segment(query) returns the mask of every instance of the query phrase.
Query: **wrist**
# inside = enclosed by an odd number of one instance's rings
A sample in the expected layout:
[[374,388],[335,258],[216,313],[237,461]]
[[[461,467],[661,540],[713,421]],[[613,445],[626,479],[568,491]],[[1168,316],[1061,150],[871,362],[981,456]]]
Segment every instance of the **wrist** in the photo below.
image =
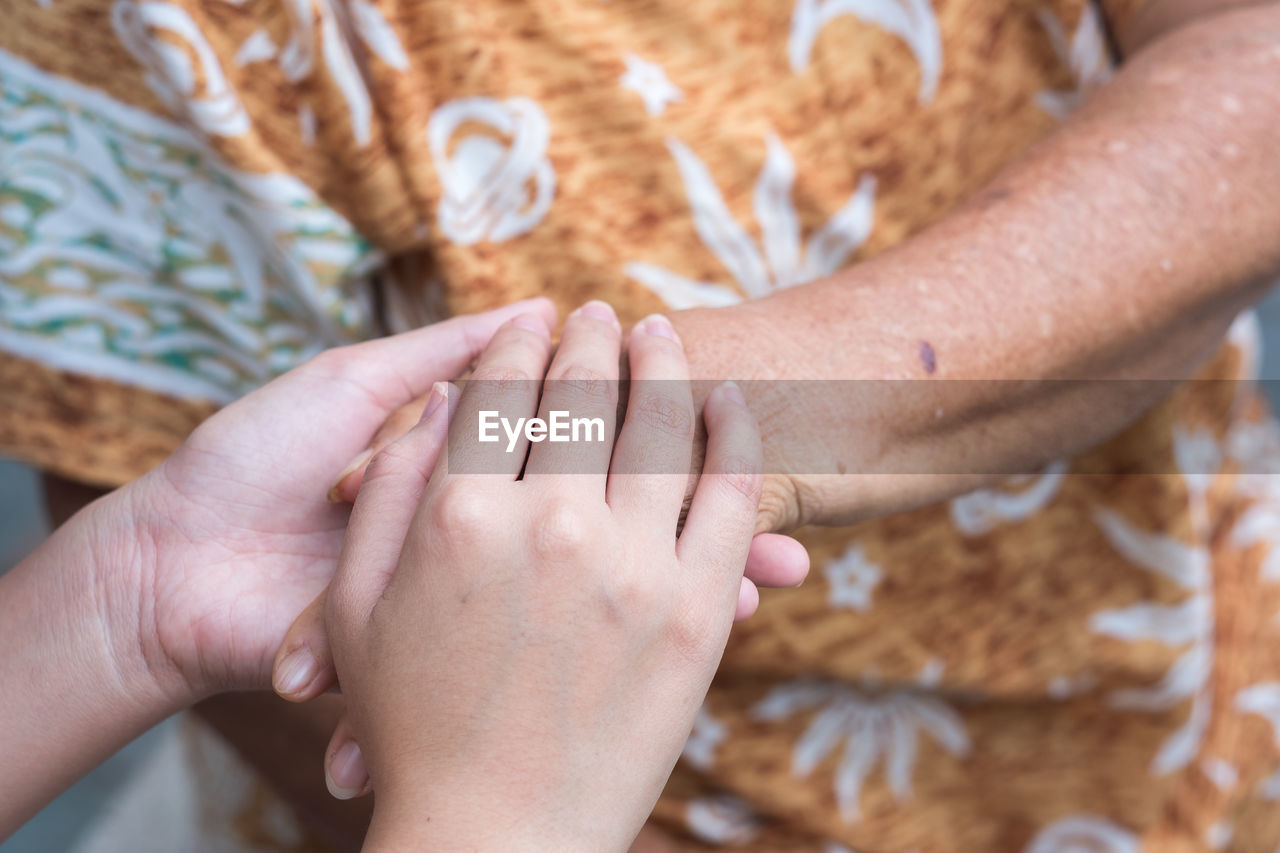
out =
[[526,830],[511,827],[501,828],[493,822],[480,823],[458,820],[458,816],[431,809],[425,791],[417,803],[410,801],[388,803],[383,795],[378,796],[362,853],[420,853],[439,850],[458,851],[464,853],[575,853],[599,853],[599,848],[569,847],[550,843]]
[[[786,532],[809,522],[802,499],[801,478],[786,471],[785,446],[790,425],[785,421],[790,414],[784,404],[792,401],[791,380],[810,378],[810,368],[801,349],[787,343],[791,338],[782,331],[804,302],[774,305],[775,300],[763,300],[720,308],[696,308],[671,313],[670,318],[684,344],[694,382],[695,404],[701,409],[705,394],[725,379],[743,382],[749,408],[758,421],[763,443],[765,473],[758,513],[757,532]],[[705,448],[697,448],[698,457]],[[760,305],[770,303],[764,311]]]
[[83,523],[92,583],[104,604],[99,615],[115,669],[131,691],[165,710],[166,715],[192,705],[206,694],[186,676],[161,639],[165,634],[158,623],[157,580],[165,564],[159,545],[157,509],[163,504],[156,498],[151,474],[93,502],[68,524]]
[[363,850],[367,853],[404,853],[443,850],[471,853],[607,853],[614,850],[624,853],[630,845],[630,838],[618,840],[618,827],[581,825],[582,812],[574,809],[559,809],[549,804],[516,803],[494,794],[501,781],[492,778],[485,784],[474,786],[467,783],[456,785],[438,780],[397,785],[383,784],[376,787],[375,808]]
[[0,835],[4,836],[88,770],[181,706],[180,696],[157,679],[139,645],[139,565],[127,500],[114,494],[94,502],[61,527],[28,558],[0,579],[0,645],[7,651],[0,659],[0,684],[22,684],[22,689],[0,691],[0,754],[17,773],[0,774]]

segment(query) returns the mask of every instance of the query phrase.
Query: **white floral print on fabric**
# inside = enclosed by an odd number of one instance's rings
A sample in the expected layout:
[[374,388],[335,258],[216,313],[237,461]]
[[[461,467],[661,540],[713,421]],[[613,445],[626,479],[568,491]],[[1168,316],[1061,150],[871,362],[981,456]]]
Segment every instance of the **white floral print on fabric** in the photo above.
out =
[[1175,459],[1188,490],[1192,524],[1198,545],[1189,545],[1164,534],[1139,531],[1118,514],[1100,507],[1093,517],[1114,549],[1129,561],[1170,580],[1189,594],[1179,603],[1169,605],[1147,600],[1124,608],[1097,612],[1089,622],[1093,632],[1127,642],[1153,641],[1172,647],[1186,646],[1184,651],[1155,686],[1112,690],[1107,699],[1114,708],[1155,712],[1166,711],[1189,699],[1193,702],[1187,721],[1164,742],[1151,763],[1151,772],[1159,777],[1185,767],[1195,759],[1210,721],[1211,699],[1207,688],[1213,665],[1214,602],[1210,557],[1207,549],[1208,523],[1205,494],[1215,473],[1221,467],[1221,452],[1211,433],[1191,432],[1175,428],[1173,435]]
[[754,299],[775,291],[816,280],[836,272],[866,240],[872,230],[876,184],[874,176],[863,175],[853,195],[809,241],[802,254],[800,227],[792,197],[796,167],[787,149],[774,133],[766,136],[766,158],[753,190],[753,209],[763,235],[763,253],[743,226],[734,219],[705,163],[679,139],[669,138],[666,145],[679,167],[697,233],[741,288],[741,294],[731,286],[694,280],[653,264],[640,262],[627,263],[625,272],[652,290],[673,309],[736,304],[743,296]]
[[1243,550],[1262,544],[1266,549],[1260,567],[1261,578],[1268,583],[1280,582],[1280,425],[1270,418],[1258,423],[1240,421],[1232,427],[1227,440],[1227,452],[1242,468],[1235,482],[1239,492],[1251,499],[1249,506],[1237,519],[1228,536],[1228,543]]
[[1256,389],[1255,383],[1260,377],[1263,353],[1262,329],[1256,309],[1249,309],[1240,313],[1233,321],[1227,332],[1226,339],[1239,353],[1242,363],[1237,375],[1239,382],[1237,392],[1237,404],[1247,398],[1249,392]]
[[[1241,690],[1235,697],[1235,709],[1241,713],[1260,715],[1271,725],[1276,746],[1280,748],[1280,683],[1267,682],[1253,685]],[[1270,801],[1280,800],[1280,769],[1272,775],[1263,780],[1258,789],[1261,796]]]
[[883,578],[883,569],[868,560],[861,545],[855,543],[846,550],[843,555],[827,564],[823,570],[830,588],[828,599],[833,608],[846,607],[863,613],[870,608],[873,591]]
[[1106,83],[1113,73],[1113,63],[1107,46],[1100,15],[1092,2],[1086,2],[1075,30],[1069,41],[1062,22],[1053,12],[1046,8],[1039,9],[1037,15],[1058,57],[1069,66],[1075,79],[1075,88],[1065,91],[1040,91],[1036,97],[1036,103],[1056,118],[1063,119],[1076,107],[1091,90]]
[[622,87],[640,95],[650,116],[660,116],[670,103],[683,101],[684,93],[669,80],[664,70],[660,65],[645,60],[634,54],[627,54],[624,58],[626,69],[619,82]]
[[318,350],[367,335],[366,307],[343,287],[381,259],[350,225],[291,175],[245,173],[229,168],[187,129],[40,70],[0,50],[0,332],[0,349],[60,368],[173,394],[225,403],[309,358]]
[[798,0],[793,12],[788,43],[788,54],[792,71],[798,74],[805,71],[809,64],[814,45],[824,27],[832,20],[843,15],[851,15],[901,38],[911,50],[921,69],[921,79],[918,92],[919,103],[926,104],[934,99],[942,70],[942,42],[936,15],[929,0]]
[[269,34],[265,30],[259,29],[249,35],[237,50],[234,59],[236,66],[240,67],[257,62],[272,60],[276,55],[277,49]]
[[1057,494],[1065,479],[1069,464],[1060,461],[1050,464],[1041,475],[1013,477],[997,488],[980,489],[952,500],[949,505],[952,522],[966,536],[979,536],[990,532],[1002,524],[1024,521],[1048,505]]
[[[364,0],[354,0],[347,7],[332,6],[328,0],[284,0],[283,4],[289,23],[289,37],[278,48],[264,30],[254,31],[236,52],[236,65],[247,65],[254,62],[276,60],[288,82],[298,83],[310,77],[318,67],[315,50],[318,25],[321,62],[333,80],[348,109],[353,137],[358,146],[368,145],[372,137],[372,104],[367,85],[352,50],[355,39],[371,55],[392,69],[403,72],[409,68],[408,56],[394,30],[374,5]],[[315,111],[307,87],[298,87],[299,121],[305,144],[313,144],[315,129]],[[117,0],[125,4],[135,0]]]
[[714,762],[715,749],[728,737],[727,727],[721,722],[715,719],[705,705],[699,709],[692,730],[681,755],[687,762],[696,768],[704,770],[710,769]]
[[1235,788],[1239,781],[1239,772],[1235,766],[1226,760],[1212,756],[1206,756],[1199,764],[1201,772],[1220,790],[1224,792],[1229,792]]
[[1139,838],[1133,833],[1104,818],[1087,815],[1079,815],[1061,819],[1043,829],[1024,850],[1024,853],[1139,853],[1141,846]]
[[694,799],[686,805],[686,822],[692,834],[700,840],[711,844],[742,845],[754,840],[759,833],[761,822],[746,801],[728,793]]
[[1097,684],[1097,677],[1091,673],[1086,672],[1071,676],[1058,675],[1050,679],[1047,688],[1048,696],[1056,701],[1065,701],[1069,699],[1090,692]]
[[[520,97],[499,100],[485,96],[454,99],[434,110],[427,128],[430,151],[443,188],[437,212],[441,233],[455,243],[469,245],[482,241],[503,242],[528,232],[544,219],[552,204],[556,185],[555,172],[547,156],[551,127],[542,109],[533,101]],[[486,133],[471,132],[454,141],[460,126],[473,123],[485,126]]]
[[806,778],[843,743],[844,748],[835,770],[835,795],[844,822],[854,824],[860,817],[860,794],[868,777],[883,758],[889,788],[896,800],[904,801],[912,797],[912,780],[917,756],[919,731],[925,732],[950,755],[963,759],[972,748],[962,719],[950,706],[920,690],[906,687],[886,690],[862,690],[843,683],[802,679],[777,686],[751,709],[756,720],[775,721],[818,708],[818,712],[793,749],[792,772],[796,778]]
[[1205,830],[1204,839],[1207,846],[1213,850],[1221,850],[1227,847],[1234,835],[1234,825],[1229,821],[1221,820],[1213,823]]
[[350,5],[353,27],[361,42],[377,57],[388,66],[398,71],[406,71],[409,67],[409,59],[396,33],[374,4],[365,0],[352,0]]
[[[124,46],[147,70],[145,82],[176,116],[186,117],[201,131],[219,136],[234,137],[247,133],[250,128],[249,118],[235,91],[225,76],[218,58],[201,31],[185,9],[171,3],[118,0],[111,6],[111,19],[114,30]],[[181,42],[187,49],[179,48],[173,40]]]

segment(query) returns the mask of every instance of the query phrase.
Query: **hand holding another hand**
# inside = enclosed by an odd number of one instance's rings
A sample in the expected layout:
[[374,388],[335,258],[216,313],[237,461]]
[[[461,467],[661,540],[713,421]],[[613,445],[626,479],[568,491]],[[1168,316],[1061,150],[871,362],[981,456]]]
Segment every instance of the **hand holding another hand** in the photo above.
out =
[[625,850],[643,823],[674,764],[721,655],[739,599],[759,501],[761,454],[757,429],[736,387],[726,383],[711,395],[703,412],[709,435],[707,458],[682,534],[676,536],[696,420],[683,350],[666,318],[649,318],[630,334],[631,404],[615,444],[535,444],[527,455],[475,442],[475,425],[482,408],[528,416],[562,409],[604,419],[609,440],[614,432],[620,330],[611,315],[582,310],[570,316],[539,402],[538,383],[552,354],[546,326],[536,317],[520,317],[497,332],[466,390],[447,401],[438,385],[420,423],[374,458],[361,488],[325,611],[351,723],[378,791],[368,849],[470,849]]
[[[322,592],[296,620],[276,656],[274,682],[278,694],[293,701],[306,701],[334,687],[337,682],[331,645],[324,623],[325,596]],[[764,532],[752,538],[734,616],[737,620],[750,617],[759,602],[758,587],[788,587],[800,584],[808,572],[808,559],[802,547],[789,537]],[[616,390],[618,374],[618,341],[621,335],[615,315],[605,303],[592,302],[573,313],[567,322],[561,347],[583,348],[587,332],[594,328],[598,336],[607,331],[611,340],[595,343],[607,353],[594,355],[589,375]],[[368,448],[339,477],[334,489],[340,499],[355,499],[374,461],[411,431],[430,402],[427,394],[401,407],[380,426]],[[348,798],[369,792],[370,784],[365,762],[347,720],[342,720],[329,743],[325,760],[326,783],[335,797]],[[566,377],[581,376],[581,365],[567,365],[558,352],[548,378],[558,385]],[[694,443],[692,452],[665,466],[668,473],[698,465],[705,448]],[[541,377],[533,379],[526,364],[521,375],[528,376],[535,387]],[[603,472],[609,459],[595,460]],[[682,491],[690,481],[684,477]],[[689,378],[687,365],[682,378]]]

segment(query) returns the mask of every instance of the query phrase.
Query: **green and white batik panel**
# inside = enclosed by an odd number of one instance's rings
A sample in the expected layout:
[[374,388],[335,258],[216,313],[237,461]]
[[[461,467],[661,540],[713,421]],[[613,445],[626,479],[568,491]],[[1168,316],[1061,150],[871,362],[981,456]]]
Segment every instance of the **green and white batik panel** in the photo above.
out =
[[59,368],[183,396],[226,403],[325,348],[368,335],[368,314],[358,282],[381,258],[352,226],[292,175],[250,174],[228,167],[198,136],[182,126],[118,102],[104,94],[47,73],[0,50],[0,349]]

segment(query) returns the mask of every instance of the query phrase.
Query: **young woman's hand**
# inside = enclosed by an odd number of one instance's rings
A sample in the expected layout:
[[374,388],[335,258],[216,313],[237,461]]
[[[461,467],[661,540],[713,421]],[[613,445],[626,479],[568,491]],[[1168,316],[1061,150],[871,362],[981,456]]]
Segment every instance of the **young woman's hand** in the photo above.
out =
[[[761,449],[754,422],[735,386],[720,386],[703,409],[709,437],[707,460],[682,532],[676,537],[696,418],[683,350],[668,320],[655,316],[635,327],[630,338],[631,386],[627,418],[613,444],[620,330],[612,316],[594,310],[571,314],[538,402],[552,344],[544,327],[519,319],[499,329],[463,394],[435,394],[420,425],[376,456],[363,480],[325,613],[351,722],[378,793],[369,848],[594,851],[625,850],[642,825],[678,756],[723,650],[738,602],[760,494]],[[497,410],[511,419],[558,411],[605,421],[604,442],[539,443],[515,447],[476,443],[481,410]]]
[[389,413],[441,380],[449,380],[468,368],[503,323],[519,314],[534,317],[545,325],[555,322],[555,309],[547,300],[533,300],[484,314],[460,317],[404,334],[325,352],[211,417],[161,466],[118,493],[137,521],[133,561],[137,568],[138,624],[132,627],[153,670],[191,700],[221,690],[269,687],[272,660],[290,624],[327,583],[335,567],[349,513],[346,507],[326,502],[324,492],[335,471],[366,443]]
[[[291,701],[306,702],[337,685],[332,648],[324,623],[325,597],[323,591],[298,617],[286,635],[275,659],[273,682],[277,694]],[[759,588],[797,587],[807,576],[810,561],[803,547],[791,537],[770,533],[758,533],[751,542],[734,618],[741,621],[753,615],[759,602]],[[329,498],[337,502],[354,501],[372,460],[419,424],[432,398],[425,394],[398,408],[379,428],[365,449],[349,464],[330,491]],[[347,719],[343,718],[333,733],[325,754],[324,769],[327,788],[336,798],[346,799],[367,794],[371,789],[367,769]],[[616,316],[607,304],[593,300],[574,313],[574,317],[582,315],[616,326]],[[695,440],[694,456],[703,450]],[[686,503],[691,488],[686,480]],[[618,375],[615,367],[609,375]]]

